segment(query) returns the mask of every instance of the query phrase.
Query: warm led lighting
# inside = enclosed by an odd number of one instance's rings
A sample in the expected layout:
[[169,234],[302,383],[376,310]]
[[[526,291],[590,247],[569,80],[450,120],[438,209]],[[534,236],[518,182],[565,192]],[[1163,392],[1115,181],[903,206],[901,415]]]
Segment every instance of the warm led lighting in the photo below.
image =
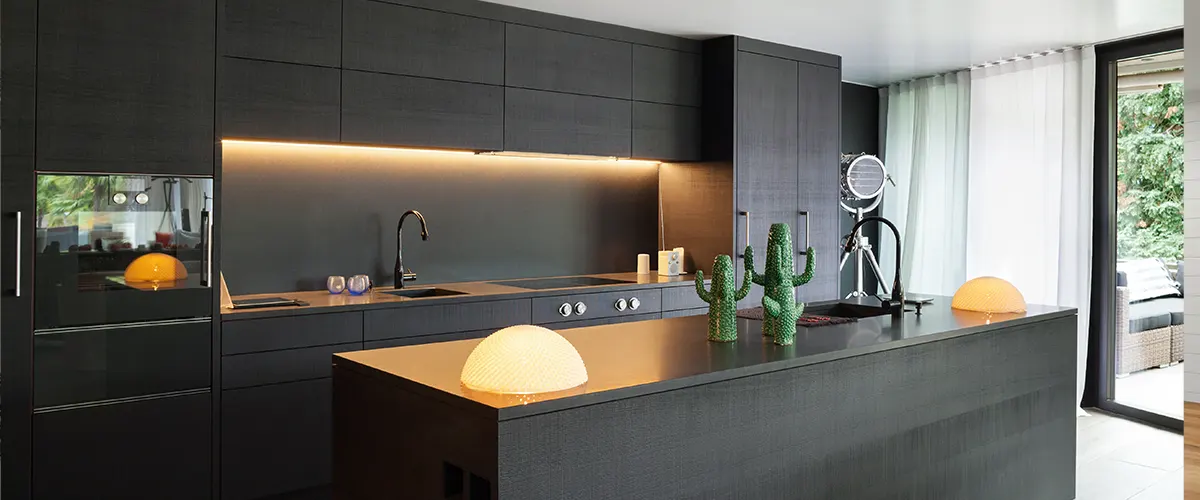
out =
[[186,279],[188,274],[182,262],[170,255],[159,253],[150,253],[133,260],[124,271],[125,282],[129,284],[142,283],[156,284]]
[[970,311],[990,313],[1022,313],[1026,311],[1026,303],[1021,293],[1008,281],[994,277],[979,277],[966,282],[955,293],[952,300],[951,307],[955,309]]
[[513,151],[490,151],[477,153],[481,156],[489,156],[523,158],[532,159],[589,161],[596,162],[612,162],[624,164],[632,164],[652,166],[659,165],[661,162],[650,160],[642,160],[614,157],[616,156],[603,156],[549,153],[540,153]]
[[475,155],[475,151],[427,149],[396,147],[343,144],[312,143],[277,141],[263,141],[236,139],[223,139],[221,143],[297,147],[324,148],[363,150],[388,151],[397,151],[421,153],[431,153],[465,155]]
[[534,394],[569,390],[584,384],[588,378],[586,369],[580,356],[572,344],[554,331],[534,325],[518,325],[499,330],[480,342],[467,358],[459,380],[467,389],[496,394]]

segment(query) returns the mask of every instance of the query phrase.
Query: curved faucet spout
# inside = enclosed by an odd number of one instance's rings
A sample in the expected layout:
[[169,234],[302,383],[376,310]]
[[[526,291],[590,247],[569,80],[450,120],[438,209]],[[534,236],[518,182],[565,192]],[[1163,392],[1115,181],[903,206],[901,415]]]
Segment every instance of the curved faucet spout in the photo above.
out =
[[876,216],[869,216],[864,218],[855,224],[852,229],[846,245],[843,251],[848,252],[852,250],[852,246],[858,231],[866,222],[878,222],[890,228],[894,235],[896,243],[895,250],[896,255],[895,276],[893,284],[891,297],[892,307],[898,307],[902,313],[904,305],[904,294],[901,282],[901,240],[899,231],[892,222],[882,217]]
[[394,273],[394,288],[399,289],[404,288],[404,281],[416,280],[416,275],[410,271],[406,271],[403,265],[402,248],[402,231],[404,220],[410,215],[415,216],[419,221],[421,228],[421,236],[423,240],[428,240],[428,232],[425,219],[419,211],[413,210],[407,210],[400,218],[397,225],[396,236],[396,257]]

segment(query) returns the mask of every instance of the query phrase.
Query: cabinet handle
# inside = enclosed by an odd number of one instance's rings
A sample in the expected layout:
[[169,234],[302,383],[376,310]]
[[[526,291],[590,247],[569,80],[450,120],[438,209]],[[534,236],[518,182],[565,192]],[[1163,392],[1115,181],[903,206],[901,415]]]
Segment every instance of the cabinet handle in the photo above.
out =
[[[739,211],[740,216],[744,217],[745,221],[746,242],[745,246],[748,247],[751,245],[750,228],[750,211]],[[745,256],[744,252],[739,251],[735,254],[739,258],[744,258]]]
[[810,228],[809,223],[810,219],[808,211],[799,211],[798,216],[804,216],[804,238],[805,244],[801,248],[803,249],[798,252],[802,255],[807,255],[807,250],[810,245]]
[[204,261],[202,281],[202,286],[211,286],[212,280],[212,250],[213,246],[212,237],[213,236],[211,215],[208,210],[201,210],[201,224],[205,243],[204,256]]
[[21,225],[22,219],[22,212],[17,210],[15,214],[16,220],[16,232],[15,241],[16,245],[15,258],[15,296],[20,298],[21,294],[22,243],[22,229]]

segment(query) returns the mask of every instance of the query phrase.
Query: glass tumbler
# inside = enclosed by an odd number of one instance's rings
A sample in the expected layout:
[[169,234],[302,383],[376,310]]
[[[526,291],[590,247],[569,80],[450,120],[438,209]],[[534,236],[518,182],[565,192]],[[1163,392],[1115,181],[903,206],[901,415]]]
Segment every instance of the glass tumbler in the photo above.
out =
[[368,276],[364,274],[361,274],[350,277],[348,281],[347,287],[352,295],[360,295],[368,291],[371,287],[370,280]]
[[342,276],[329,276],[327,279],[327,289],[332,294],[341,294],[346,288],[346,279]]

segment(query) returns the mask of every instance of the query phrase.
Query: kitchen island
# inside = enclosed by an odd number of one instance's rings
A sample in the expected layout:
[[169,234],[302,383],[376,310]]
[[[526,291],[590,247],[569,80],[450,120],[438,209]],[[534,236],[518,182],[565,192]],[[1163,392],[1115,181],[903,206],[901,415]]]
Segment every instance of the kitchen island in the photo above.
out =
[[337,498],[656,498],[874,498],[1069,499],[1074,497],[1075,452],[1075,309],[1030,305],[1028,313],[991,315],[950,310],[948,298],[939,298],[919,315],[869,317],[849,324],[799,329],[795,346],[777,346],[761,336],[761,321],[739,319],[739,341],[722,345],[706,341],[707,317],[697,316],[563,330],[586,364],[590,380],[577,390],[538,396],[501,396],[470,391],[459,385],[459,373],[478,339],[337,354],[334,358],[334,487]]

